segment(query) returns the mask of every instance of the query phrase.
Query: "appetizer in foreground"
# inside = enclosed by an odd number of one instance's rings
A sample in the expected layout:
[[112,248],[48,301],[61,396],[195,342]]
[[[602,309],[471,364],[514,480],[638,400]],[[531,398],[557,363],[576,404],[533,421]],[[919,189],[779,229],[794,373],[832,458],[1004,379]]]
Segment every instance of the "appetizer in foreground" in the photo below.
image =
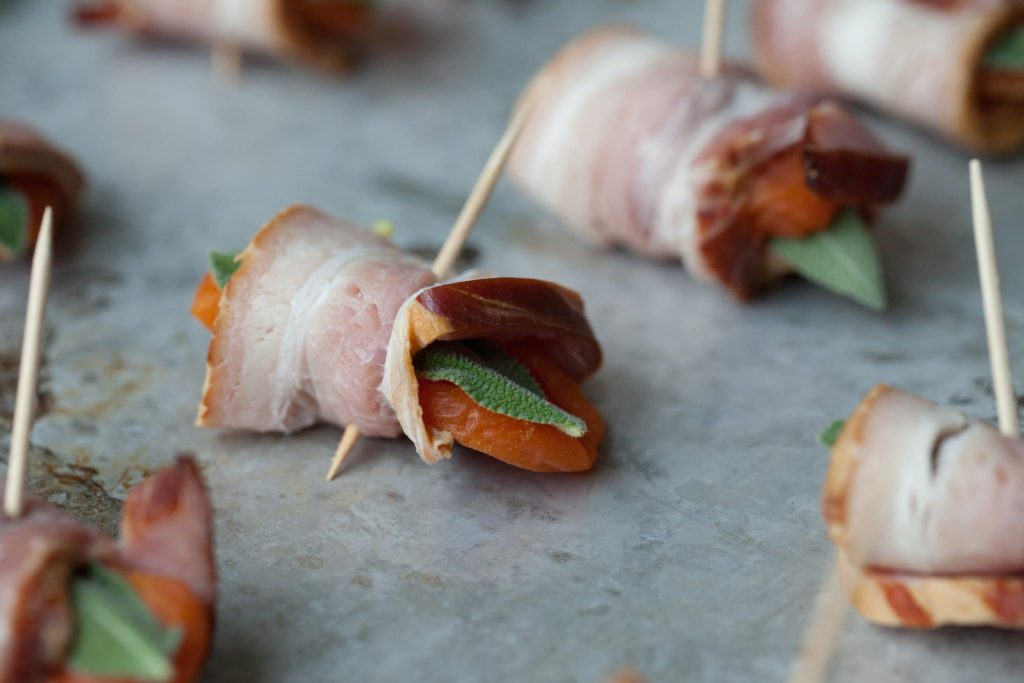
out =
[[53,206],[55,222],[59,223],[73,211],[84,182],[83,175],[73,160],[38,133],[25,125],[8,121],[0,121],[0,263],[16,258],[30,251],[35,243],[44,210],[48,206]]
[[647,256],[679,258],[696,278],[717,282],[743,300],[790,270],[877,310],[885,306],[885,293],[880,265],[866,226],[878,206],[898,199],[904,185],[909,161],[889,153],[861,123],[836,105],[765,89],[736,68],[726,67],[721,77],[701,78],[696,55],[661,43],[632,30],[617,27],[597,30],[570,43],[535,77],[526,95],[537,104],[510,164],[512,176],[522,189],[582,234],[599,243],[624,245]]
[[986,152],[1013,152],[1024,146],[1024,5],[1014,0],[757,0],[753,12],[753,32],[757,65],[764,76],[775,84],[827,92],[858,99],[920,124],[968,148]]
[[191,0],[97,0],[81,3],[75,11],[78,22],[85,25],[111,24],[140,36],[153,36],[212,44],[225,43],[250,51],[279,57],[329,71],[344,71],[351,65],[369,28],[374,12],[373,2],[366,0],[206,0],[199,2]]
[[197,424],[208,427],[290,432],[321,422],[343,426],[354,423],[367,436],[395,437],[404,431],[428,464],[450,456],[454,441],[520,468],[541,472],[590,470],[605,427],[579,385],[600,366],[601,352],[576,293],[553,283],[529,279],[481,277],[439,283],[426,265],[379,236],[305,206],[287,208],[262,228],[239,255],[214,254],[211,269],[197,289],[192,312],[213,334]]
[[834,444],[823,496],[823,511],[830,536],[840,550],[840,563],[852,602],[866,619],[883,625],[922,628],[950,625],[979,625],[1024,628],[1024,439],[1004,437],[988,423],[972,419],[959,412],[880,384],[870,392],[839,432]]
[[149,681],[184,683],[195,681],[209,649],[212,636],[216,581],[212,544],[212,513],[204,483],[193,459],[182,457],[176,464],[146,479],[130,492],[124,508],[119,542],[77,521],[42,499],[28,497],[22,517],[0,519],[0,683],[131,683]]

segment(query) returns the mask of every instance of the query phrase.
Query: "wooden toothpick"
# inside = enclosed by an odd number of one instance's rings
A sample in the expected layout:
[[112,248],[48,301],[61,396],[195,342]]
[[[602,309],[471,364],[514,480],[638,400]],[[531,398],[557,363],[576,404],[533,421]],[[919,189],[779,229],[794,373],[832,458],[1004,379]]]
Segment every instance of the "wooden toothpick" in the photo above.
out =
[[970,162],[970,179],[975,239],[993,381],[1000,429],[1004,435],[1019,437],[1019,422],[1010,366],[997,263],[995,253],[992,223],[984,185],[981,164],[975,159]]
[[824,679],[846,614],[847,604],[843,592],[838,562],[833,562],[832,568],[817,597],[814,611],[806,628],[802,642],[794,660],[788,683],[819,683]]
[[[512,119],[491,154],[444,243],[438,253],[432,266],[432,271],[438,279],[444,279],[450,273],[489,199],[507,164],[519,136],[523,130],[532,108],[527,104],[522,104],[517,109]],[[351,423],[345,429],[328,471],[326,479],[330,481],[335,477],[360,437],[359,427]]]
[[19,517],[22,512],[23,492],[29,447],[30,434],[33,421],[41,350],[42,330],[48,293],[52,254],[52,207],[47,207],[43,215],[42,222],[34,253],[17,389],[4,501],[4,513],[11,517]]
[[700,74],[705,78],[713,78],[717,76],[720,70],[726,7],[726,0],[706,0],[702,39],[699,64]]

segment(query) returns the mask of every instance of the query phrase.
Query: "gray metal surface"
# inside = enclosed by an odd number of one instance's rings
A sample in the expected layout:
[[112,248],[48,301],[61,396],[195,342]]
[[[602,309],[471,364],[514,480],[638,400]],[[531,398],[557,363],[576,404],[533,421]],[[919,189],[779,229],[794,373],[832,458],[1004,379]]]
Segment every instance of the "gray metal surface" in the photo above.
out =
[[[92,181],[78,222],[60,235],[43,378],[44,412],[35,429],[32,486],[87,518],[109,526],[127,487],[181,450],[199,453],[215,496],[221,590],[216,647],[204,680],[219,682],[395,681],[593,681],[630,664],[656,681],[736,682],[783,679],[832,553],[819,517],[818,494],[828,457],[813,438],[822,426],[849,412],[871,385],[883,380],[989,418],[994,414],[969,219],[966,158],[913,131],[876,120],[888,140],[917,156],[910,194],[878,229],[894,305],[880,317],[795,281],[747,307],[689,279],[680,269],[583,246],[503,184],[472,240],[479,264],[498,272],[554,279],[583,291],[606,353],[607,365],[587,389],[611,424],[598,468],[586,476],[531,476],[464,450],[435,467],[422,464],[406,441],[366,440],[336,483],[322,481],[339,430],[319,427],[289,438],[203,432],[192,427],[208,337],[187,313],[208,249],[240,247],[263,221],[289,202],[309,202],[356,220],[393,219],[402,244],[435,250],[502,127],[508,107],[529,75],[565,40],[597,23],[625,19],[691,45],[698,39],[701,3],[691,0],[481,2],[458,4],[451,25],[427,43],[383,55],[355,78],[338,82],[276,64],[253,64],[235,88],[212,80],[207,54],[173,47],[144,47],[109,34],[79,34],[67,23],[64,3],[11,0],[0,5],[0,115],[32,121],[76,153]],[[1024,636],[980,630],[917,634],[881,630],[847,617],[832,680],[960,682],[1018,678],[1024,665]],[[1024,248],[1024,164],[988,165],[1014,360],[1024,369],[1024,270],[1017,267]],[[0,448],[6,451],[28,267],[23,263],[0,268]],[[728,46],[734,54],[743,52],[743,6],[733,9]]]

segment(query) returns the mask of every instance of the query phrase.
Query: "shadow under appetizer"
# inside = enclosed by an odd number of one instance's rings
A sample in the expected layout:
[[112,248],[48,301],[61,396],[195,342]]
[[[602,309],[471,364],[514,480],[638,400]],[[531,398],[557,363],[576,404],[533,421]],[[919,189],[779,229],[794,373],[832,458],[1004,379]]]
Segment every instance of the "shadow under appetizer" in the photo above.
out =
[[210,44],[225,43],[249,51],[278,57],[328,71],[346,71],[360,53],[376,12],[373,0],[212,0],[197,2],[190,0],[98,0],[79,4],[75,11],[75,19],[82,25],[111,25],[141,37],[158,37]]
[[808,96],[770,91],[736,67],[726,66],[718,78],[700,76],[697,56],[621,26],[595,30],[569,44],[537,74],[522,100],[536,104],[509,165],[512,177],[522,189],[586,238],[605,245],[623,245],[645,256],[680,259],[694,277],[718,283],[743,300],[794,269],[808,279],[876,310],[886,305],[882,271],[867,226],[879,206],[896,200],[903,191],[909,160],[889,153],[858,120],[837,106]]
[[439,283],[427,265],[379,236],[306,206],[288,207],[262,228],[240,255],[214,254],[211,271],[199,283],[191,312],[213,333],[208,356],[206,381],[197,419],[198,426],[288,433],[322,422],[343,426],[355,423],[364,435],[394,438],[405,432],[427,464],[450,457],[454,441],[527,471],[574,472],[591,469],[604,431],[603,421],[579,386],[601,365],[601,349],[587,321],[579,294],[553,283],[530,279],[477,276]]
[[1024,508],[1024,439],[1006,437],[988,423],[970,418],[957,411],[880,384],[868,394],[846,422],[833,425],[821,439],[833,447],[821,505],[830,536],[838,548],[840,566],[851,601],[864,618],[880,625],[919,628],[959,625],[1024,628],[1024,536],[1019,532]]
[[119,542],[81,523],[40,498],[28,497],[21,518],[0,518],[0,683],[133,683],[145,681],[194,682],[210,648],[213,628],[216,582],[213,557],[212,510],[199,470],[193,460],[182,456],[177,463],[146,479],[131,491],[125,504]]
[[12,260],[30,252],[34,246],[46,206],[53,207],[55,222],[60,223],[70,215],[77,201],[84,183],[84,176],[73,160],[38,133],[25,125],[9,121],[0,121],[0,262]]
[[752,28],[757,64],[764,77],[777,85],[829,92],[861,100],[928,128],[968,148],[993,153],[1014,152],[1024,147],[1024,6],[1016,0],[793,0],[756,0],[753,11]]

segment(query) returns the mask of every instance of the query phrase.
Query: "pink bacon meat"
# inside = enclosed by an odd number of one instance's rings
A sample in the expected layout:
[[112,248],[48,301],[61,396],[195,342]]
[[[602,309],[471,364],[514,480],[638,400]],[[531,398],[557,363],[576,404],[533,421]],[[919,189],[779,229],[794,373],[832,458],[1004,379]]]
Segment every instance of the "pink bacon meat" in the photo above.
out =
[[379,391],[388,344],[397,311],[410,296],[436,281],[426,264],[404,253],[386,240],[356,226],[329,217],[310,207],[292,207],[281,213],[260,230],[240,257],[242,264],[222,293],[209,352],[206,383],[197,421],[200,426],[271,431],[292,432],[322,421],[337,425],[357,424],[365,435],[395,437],[402,433],[394,412]]
[[650,257],[679,258],[697,278],[721,283],[738,296],[745,299],[787,269],[770,258],[765,247],[769,237],[750,213],[748,192],[760,168],[787,153],[802,153],[807,183],[816,192],[869,214],[876,205],[893,201],[903,189],[908,160],[890,154],[858,121],[833,105],[805,96],[769,91],[735,67],[727,67],[721,77],[706,80],[698,74],[696,57],[626,28],[612,27],[590,33],[569,44],[537,75],[522,99],[536,107],[510,165],[512,177],[526,192],[587,238],[605,245],[623,245]]
[[773,83],[856,98],[920,124],[967,147],[989,152],[1011,152],[1024,146],[1024,99],[1021,95],[1021,77],[988,73],[981,61],[991,45],[1007,31],[1024,24],[1024,6],[1016,0],[756,0],[753,12],[753,30],[756,59],[760,72]]

